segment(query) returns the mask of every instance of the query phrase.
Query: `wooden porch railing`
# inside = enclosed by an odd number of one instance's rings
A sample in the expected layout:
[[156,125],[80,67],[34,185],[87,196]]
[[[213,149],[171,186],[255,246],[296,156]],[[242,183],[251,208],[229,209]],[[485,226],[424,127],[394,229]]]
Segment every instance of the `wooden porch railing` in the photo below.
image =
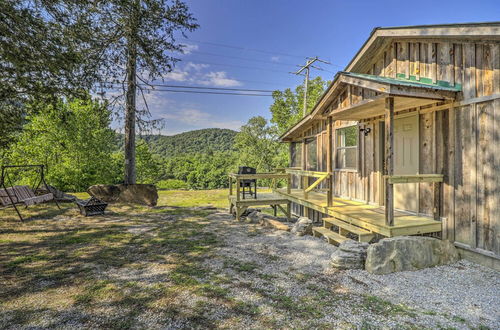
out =
[[240,202],[240,180],[267,179],[272,179],[275,185],[277,179],[287,179],[287,193],[290,194],[291,192],[291,187],[290,183],[291,179],[291,175],[286,173],[268,173],[246,174],[239,174],[231,173],[227,176],[229,176],[229,196],[233,195],[233,184],[236,183],[236,200]]
[[[324,181],[330,177],[330,173],[326,172],[311,171],[303,170],[295,168],[285,168],[285,172],[290,175],[296,175],[301,177],[302,183],[302,188],[304,193],[304,197],[307,201],[308,197],[308,193],[314,189]],[[327,203],[329,207],[332,199],[331,197],[331,188],[327,190]],[[318,178],[313,183],[309,185],[308,180],[309,176],[310,177]]]
[[[433,183],[434,206],[433,209],[433,218],[436,220],[440,220],[440,214],[439,210],[440,200],[440,195],[441,185],[445,177],[441,174],[417,174],[415,175],[385,175],[384,178],[387,184],[392,185],[396,184],[417,183]],[[393,207],[394,203],[390,203],[390,207]],[[386,224],[389,220],[391,219],[386,219]],[[392,211],[390,214],[394,214]],[[386,204],[385,207],[388,207]]]

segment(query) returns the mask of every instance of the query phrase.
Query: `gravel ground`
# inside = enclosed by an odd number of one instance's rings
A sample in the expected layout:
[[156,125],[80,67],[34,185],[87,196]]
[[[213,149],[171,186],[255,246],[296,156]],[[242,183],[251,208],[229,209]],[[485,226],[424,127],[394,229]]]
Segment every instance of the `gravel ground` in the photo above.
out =
[[420,309],[430,309],[443,314],[448,314],[455,320],[464,319],[473,324],[481,324],[486,325],[493,329],[500,327],[500,275],[497,271],[473,263],[466,260],[461,260],[454,264],[415,271],[400,272],[381,276],[371,274],[365,271],[351,270],[343,273],[341,283],[354,292],[375,294],[394,303],[410,305]]
[[208,328],[255,329],[500,329],[500,273],[463,260],[455,264],[413,272],[404,272],[386,275],[373,275],[363,271],[339,271],[330,267],[330,256],[337,248],[311,236],[301,237],[246,222],[236,222],[224,209],[198,208],[156,208],[147,213],[119,213],[100,218],[80,218],[68,214],[63,222],[56,220],[27,224],[16,231],[6,228],[0,246],[0,280],[0,329],[31,329],[50,328],[69,329],[122,328],[145,329],[203,329]]
[[[205,261],[206,265],[218,272],[227,272],[227,264],[222,261],[228,258],[256,265],[259,270],[259,275],[237,272],[230,272],[233,280],[248,284],[234,288],[234,281],[230,286],[232,295],[256,303],[271,316],[278,319],[277,326],[287,325],[287,319],[278,317],[272,309],[266,308],[270,303],[261,297],[261,290],[267,290],[295,298],[309,296],[317,290],[320,296],[326,294],[344,294],[345,301],[335,302],[325,299],[316,302],[323,315],[315,319],[318,325],[330,324],[335,327],[347,327],[368,328],[372,327],[395,328],[405,327],[432,328],[483,328],[500,329],[500,274],[494,270],[463,260],[455,264],[411,272],[403,272],[386,275],[375,275],[360,270],[338,271],[329,266],[330,256],[336,248],[320,239],[309,236],[298,237],[286,232],[259,228],[255,225],[235,222],[224,213],[217,213],[208,217],[218,222],[212,229],[225,239],[225,246],[217,250],[218,257]],[[272,276],[272,286],[266,279]],[[368,305],[362,297],[370,299]],[[259,232],[250,235],[254,230]]]

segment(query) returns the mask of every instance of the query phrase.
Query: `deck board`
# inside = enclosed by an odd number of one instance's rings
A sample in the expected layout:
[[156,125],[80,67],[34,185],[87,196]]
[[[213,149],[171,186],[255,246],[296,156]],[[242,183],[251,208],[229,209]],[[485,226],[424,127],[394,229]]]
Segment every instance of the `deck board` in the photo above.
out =
[[285,204],[289,202],[288,198],[280,194],[276,193],[257,193],[257,199],[251,198],[253,197],[248,197],[244,200],[241,196],[239,201],[236,201],[236,196],[234,195],[229,196],[230,202],[236,205],[255,206],[260,205],[281,204]]
[[333,206],[327,208],[326,194],[317,192],[310,192],[307,201],[304,197],[302,190],[296,189],[292,189],[290,194],[287,194],[285,190],[279,189],[275,193],[283,196],[288,197],[291,201],[337,218],[344,221],[389,237],[403,235],[410,235],[435,232],[441,231],[441,222],[428,217],[409,214],[402,212],[395,212],[394,219],[394,226],[389,226],[385,224],[385,215],[379,206],[367,204],[362,202],[350,200],[334,197]]

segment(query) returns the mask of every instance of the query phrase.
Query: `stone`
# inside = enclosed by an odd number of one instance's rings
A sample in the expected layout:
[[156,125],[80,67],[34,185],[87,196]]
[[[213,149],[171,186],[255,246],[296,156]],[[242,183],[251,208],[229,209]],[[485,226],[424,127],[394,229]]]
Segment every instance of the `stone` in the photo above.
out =
[[277,230],[290,231],[290,227],[286,224],[282,222],[268,218],[269,217],[262,217],[262,218],[259,222],[261,226],[268,228],[277,229]]
[[109,203],[119,202],[124,203],[131,203],[152,206],[156,206],[158,198],[158,194],[156,186],[151,184],[141,184],[127,185],[123,184],[113,185],[104,185],[101,184],[92,186],[86,191],[92,196]]
[[249,213],[246,218],[248,222],[253,223],[260,223],[261,219],[266,215],[258,211],[254,211],[250,213]]
[[312,220],[306,217],[300,217],[294,224],[290,232],[298,236],[310,235],[312,234],[313,222]]
[[402,271],[412,271],[446,264],[453,263],[459,260],[459,255],[457,250],[451,242],[429,237],[405,236],[383,239],[377,243],[370,245],[367,251],[367,257],[365,266],[366,270],[374,274],[387,274]]
[[340,269],[365,269],[365,261],[369,244],[364,242],[360,242],[352,240],[348,240],[341,243],[336,251],[332,253],[331,258],[331,263],[332,267]]

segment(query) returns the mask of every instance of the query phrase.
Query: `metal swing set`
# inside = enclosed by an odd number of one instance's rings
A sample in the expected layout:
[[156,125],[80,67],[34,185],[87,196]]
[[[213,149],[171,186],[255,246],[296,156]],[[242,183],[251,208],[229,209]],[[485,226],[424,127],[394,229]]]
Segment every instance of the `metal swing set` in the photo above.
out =
[[[24,221],[17,205],[23,204],[27,208],[28,206],[48,202],[53,200],[59,209],[61,208],[54,195],[49,188],[45,180],[45,165],[5,165],[1,167],[0,184],[0,208],[14,207],[21,221]],[[13,185],[8,175],[8,171],[15,169],[33,169],[33,168],[37,170],[39,180],[36,180],[33,189],[26,185]],[[48,193],[41,195],[36,195],[35,192],[39,187],[43,183]],[[8,179],[10,187],[5,186]]]

